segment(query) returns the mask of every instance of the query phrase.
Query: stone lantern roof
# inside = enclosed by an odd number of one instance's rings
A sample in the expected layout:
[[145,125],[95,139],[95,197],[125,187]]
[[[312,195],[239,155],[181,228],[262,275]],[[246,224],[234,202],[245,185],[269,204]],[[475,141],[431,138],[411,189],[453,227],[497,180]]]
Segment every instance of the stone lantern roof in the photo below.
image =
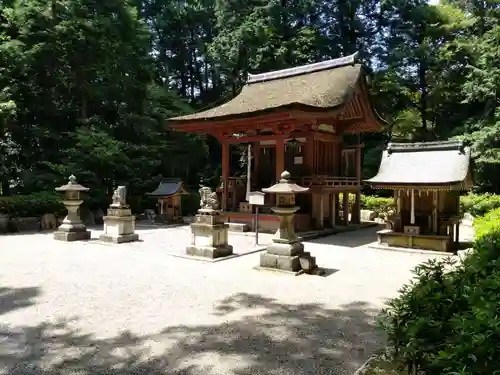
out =
[[81,191],[85,192],[90,190],[87,188],[77,183],[75,175],[71,175],[67,184],[54,189],[57,191],[63,192],[68,191]]
[[281,175],[281,178],[278,183],[268,188],[265,188],[261,190],[266,193],[285,194],[293,194],[307,192],[310,188],[303,187],[296,184],[291,181],[291,176],[288,171],[284,171]]

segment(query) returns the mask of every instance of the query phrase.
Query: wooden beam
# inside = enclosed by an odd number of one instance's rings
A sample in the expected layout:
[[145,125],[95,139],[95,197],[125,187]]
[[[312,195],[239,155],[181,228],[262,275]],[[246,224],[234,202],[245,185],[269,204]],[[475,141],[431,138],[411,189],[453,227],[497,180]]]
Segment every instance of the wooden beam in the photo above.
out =
[[338,109],[327,111],[307,111],[295,109],[291,110],[286,110],[282,112],[275,112],[262,115],[242,118],[236,118],[221,120],[191,120],[179,121],[171,120],[168,125],[171,130],[183,132],[196,132],[208,134],[212,133],[218,129],[230,130],[243,129],[253,129],[260,130],[274,124],[278,125],[293,124],[302,126],[325,123],[325,121],[331,122],[331,119],[336,119],[342,107]]
[[253,143],[263,141],[275,140],[280,137],[285,137],[285,139],[301,138],[305,138],[311,133],[307,132],[293,132],[289,133],[283,132],[279,134],[269,134],[252,136],[248,136],[225,138],[221,138],[221,140],[232,144]]

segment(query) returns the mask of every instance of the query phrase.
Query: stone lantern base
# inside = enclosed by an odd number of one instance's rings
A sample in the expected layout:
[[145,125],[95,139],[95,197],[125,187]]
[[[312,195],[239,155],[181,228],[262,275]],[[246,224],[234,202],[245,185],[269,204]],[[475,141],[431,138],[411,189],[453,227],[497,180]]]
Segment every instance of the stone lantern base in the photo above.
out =
[[54,234],[54,239],[56,240],[69,242],[74,241],[89,240],[91,237],[91,232],[84,227],[79,227],[67,228],[69,229],[59,227],[57,231]]
[[187,255],[204,257],[213,259],[228,256],[233,254],[233,247],[228,244],[228,231],[229,225],[224,223],[219,211],[211,209],[200,209],[195,222],[191,224],[191,228],[193,235],[193,240],[191,245],[187,246],[186,251]]
[[304,252],[304,245],[298,241],[285,243],[275,242],[267,247],[266,252],[262,253],[260,257],[260,267],[265,268],[274,269],[296,273],[314,273],[318,268],[315,257],[311,256],[309,252]]
[[131,214],[131,210],[127,207],[110,207],[107,212],[107,216],[103,217],[104,225],[104,233],[99,238],[101,241],[115,243],[125,243],[139,240],[138,234],[134,233],[135,229],[135,217]]

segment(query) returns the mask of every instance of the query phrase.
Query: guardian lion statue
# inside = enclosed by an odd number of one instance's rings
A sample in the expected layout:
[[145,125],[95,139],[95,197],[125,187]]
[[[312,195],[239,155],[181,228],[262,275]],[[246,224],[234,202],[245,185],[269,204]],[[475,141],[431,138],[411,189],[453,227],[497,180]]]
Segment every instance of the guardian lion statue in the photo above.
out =
[[124,186],[118,186],[115,190],[112,197],[112,202],[111,206],[114,207],[125,207],[127,206],[126,201],[126,187]]
[[211,188],[207,187],[202,187],[199,189],[200,199],[200,209],[217,210],[219,209],[219,203],[218,198],[216,192],[212,192]]

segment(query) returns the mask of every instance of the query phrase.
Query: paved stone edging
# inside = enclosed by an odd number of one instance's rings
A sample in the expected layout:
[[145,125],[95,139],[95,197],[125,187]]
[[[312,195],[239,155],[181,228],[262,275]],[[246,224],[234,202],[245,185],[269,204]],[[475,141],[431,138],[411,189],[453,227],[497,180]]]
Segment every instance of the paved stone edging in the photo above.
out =
[[334,228],[330,229],[326,229],[321,231],[317,231],[305,233],[301,236],[299,232],[299,240],[304,241],[312,240],[333,235],[339,234],[372,227],[379,225],[379,223],[375,222],[364,222],[360,224],[355,224],[347,226],[338,226]]
[[167,254],[167,255],[179,258],[199,261],[209,263],[214,263],[223,261],[240,257],[260,252],[266,249],[266,246],[260,246],[255,249],[248,252],[240,253],[235,253],[231,255],[223,257],[215,258],[209,258],[184,254]]
[[380,245],[370,245],[369,247],[373,249],[391,251],[408,253],[413,254],[417,253],[420,254],[432,255],[447,256],[455,256],[457,255],[451,252],[446,252],[427,250],[412,248],[397,247]]

